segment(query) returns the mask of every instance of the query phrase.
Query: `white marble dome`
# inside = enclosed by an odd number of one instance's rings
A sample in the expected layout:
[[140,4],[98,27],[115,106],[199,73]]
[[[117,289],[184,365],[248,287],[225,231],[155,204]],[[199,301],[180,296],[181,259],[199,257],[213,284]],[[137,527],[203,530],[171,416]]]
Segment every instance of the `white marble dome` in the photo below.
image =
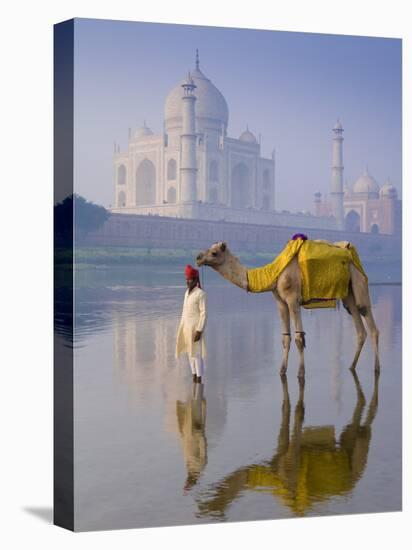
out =
[[353,187],[353,194],[366,194],[369,196],[379,196],[380,187],[376,180],[370,175],[367,168],[364,173],[358,178]]
[[[212,126],[219,129],[223,123],[225,129],[227,129],[229,114],[228,106],[223,95],[203,73],[198,67],[190,74],[196,86],[194,93],[196,97],[195,110],[197,120],[204,124],[212,123]],[[176,85],[167,96],[165,104],[165,119],[166,127],[172,127],[181,126],[182,112],[182,99],[183,93],[182,84],[186,81],[186,77]]]
[[145,121],[144,124],[144,125],[136,130],[136,131],[134,135],[135,139],[140,139],[149,136],[153,135],[153,134],[152,130],[148,127],[147,126]]
[[380,197],[383,198],[397,199],[397,190],[395,186],[388,180],[387,180],[380,190]]
[[246,130],[240,135],[239,140],[246,142],[253,143],[257,143],[257,141],[255,136],[252,132],[251,133],[247,127],[247,130]]

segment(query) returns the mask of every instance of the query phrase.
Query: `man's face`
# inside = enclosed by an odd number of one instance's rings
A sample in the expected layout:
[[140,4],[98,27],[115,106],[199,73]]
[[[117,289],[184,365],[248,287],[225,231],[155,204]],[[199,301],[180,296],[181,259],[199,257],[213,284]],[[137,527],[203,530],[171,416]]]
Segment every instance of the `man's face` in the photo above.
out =
[[186,282],[188,289],[191,290],[197,285],[197,279],[187,279]]

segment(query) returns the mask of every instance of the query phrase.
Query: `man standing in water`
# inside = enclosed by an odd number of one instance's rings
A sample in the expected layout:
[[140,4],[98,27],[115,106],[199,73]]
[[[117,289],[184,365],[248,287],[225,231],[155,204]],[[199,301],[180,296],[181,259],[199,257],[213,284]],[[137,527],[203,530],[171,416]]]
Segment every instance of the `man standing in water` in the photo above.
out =
[[201,289],[199,277],[199,272],[188,264],[185,269],[185,274],[187,289],[185,293],[182,314],[177,335],[176,350],[176,358],[182,353],[187,353],[188,355],[194,382],[200,383],[204,374],[204,359],[206,355],[206,349],[204,331],[207,318],[207,308],[206,295],[205,291]]

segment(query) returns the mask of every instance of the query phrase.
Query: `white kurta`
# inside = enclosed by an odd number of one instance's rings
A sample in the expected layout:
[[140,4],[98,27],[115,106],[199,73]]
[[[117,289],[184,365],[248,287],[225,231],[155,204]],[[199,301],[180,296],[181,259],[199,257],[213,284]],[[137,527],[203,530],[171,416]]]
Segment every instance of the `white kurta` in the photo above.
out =
[[182,446],[188,474],[198,477],[205,467],[207,460],[207,447],[205,433],[206,411],[206,401],[203,397],[203,384],[194,384],[194,394],[193,398],[185,402],[177,401],[176,408],[178,425],[182,440]]
[[[206,353],[205,336],[204,331],[207,318],[207,304],[206,293],[201,289],[197,287],[190,292],[187,289],[184,297],[183,310],[177,334],[176,349],[176,357],[185,352],[191,357],[206,357]],[[194,343],[194,338],[196,331],[203,332],[200,341]]]

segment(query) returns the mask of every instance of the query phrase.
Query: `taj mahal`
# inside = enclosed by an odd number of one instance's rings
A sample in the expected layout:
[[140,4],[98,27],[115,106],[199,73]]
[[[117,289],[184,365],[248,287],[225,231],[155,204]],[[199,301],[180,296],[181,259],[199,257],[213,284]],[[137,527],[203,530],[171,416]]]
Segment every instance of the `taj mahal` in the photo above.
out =
[[199,55],[196,49],[195,69],[191,72],[170,91],[165,100],[163,133],[155,135],[146,123],[134,132],[129,129],[127,152],[122,152],[116,143],[114,154],[115,180],[115,206],[110,210],[117,214],[132,214],[190,219],[209,220],[255,224],[355,231],[394,234],[401,225],[396,220],[401,210],[395,187],[388,182],[381,188],[367,171],[351,189],[343,184],[343,127],[339,120],[332,129],[332,166],[330,196],[322,201],[320,193],[315,193],[314,214],[279,212],[275,210],[275,149],[269,158],[262,157],[260,142],[247,126],[238,138],[228,136],[229,108],[223,95],[200,68]]

